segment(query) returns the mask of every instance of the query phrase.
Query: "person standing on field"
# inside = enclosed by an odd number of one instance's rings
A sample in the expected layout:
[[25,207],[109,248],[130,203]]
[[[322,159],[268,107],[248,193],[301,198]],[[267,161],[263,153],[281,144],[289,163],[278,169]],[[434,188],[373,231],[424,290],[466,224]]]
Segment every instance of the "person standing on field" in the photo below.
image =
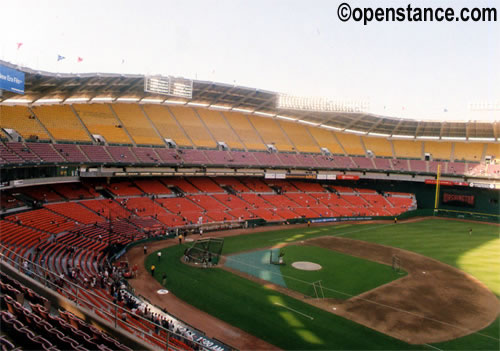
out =
[[150,268],[151,271],[151,275],[154,276],[156,266],[155,268],[155,265],[152,265]]

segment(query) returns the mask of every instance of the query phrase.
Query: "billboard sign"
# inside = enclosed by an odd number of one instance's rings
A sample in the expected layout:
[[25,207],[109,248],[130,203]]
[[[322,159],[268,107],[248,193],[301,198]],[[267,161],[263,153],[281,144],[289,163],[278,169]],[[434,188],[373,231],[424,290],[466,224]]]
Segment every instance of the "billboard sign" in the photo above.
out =
[[0,90],[10,91],[19,94],[24,94],[25,77],[25,73],[13,69],[2,65],[0,65]]

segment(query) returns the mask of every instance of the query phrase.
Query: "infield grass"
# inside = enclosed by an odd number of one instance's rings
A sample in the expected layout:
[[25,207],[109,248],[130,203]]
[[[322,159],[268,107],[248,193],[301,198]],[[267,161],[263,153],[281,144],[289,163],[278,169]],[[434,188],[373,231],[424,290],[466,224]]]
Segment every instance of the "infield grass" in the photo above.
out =
[[[322,270],[312,271],[294,269],[290,263],[279,267],[286,284],[287,288],[300,292],[307,296],[322,297],[316,295],[322,294],[326,298],[332,298],[344,300],[388,283],[404,276],[407,272],[393,272],[392,267],[319,247],[290,245],[281,249],[285,254],[286,262],[308,261],[322,265]],[[322,289],[317,286],[315,292],[312,282],[321,281]]]
[[[190,304],[281,348],[290,349],[352,350],[356,349],[371,350],[379,349],[388,350],[424,349],[457,350],[499,350],[499,319],[480,332],[448,342],[431,345],[411,345],[377,332],[348,320],[306,304],[253,282],[220,269],[200,269],[181,264],[180,259],[185,247],[181,245],[163,249],[162,264],[157,265],[156,277],[159,281],[162,273],[166,272],[168,277],[167,288],[177,296]],[[410,223],[388,224],[342,224],[337,226],[304,228],[281,230],[225,238],[223,254],[236,253],[325,235],[339,236],[368,241],[416,252],[454,266],[475,276],[499,296],[500,292],[500,261],[498,257],[500,246],[498,227],[486,224],[467,223],[440,219]],[[154,253],[146,259],[146,267],[157,261]],[[468,235],[469,228],[473,228],[473,236]],[[294,313],[299,310],[302,314]]]

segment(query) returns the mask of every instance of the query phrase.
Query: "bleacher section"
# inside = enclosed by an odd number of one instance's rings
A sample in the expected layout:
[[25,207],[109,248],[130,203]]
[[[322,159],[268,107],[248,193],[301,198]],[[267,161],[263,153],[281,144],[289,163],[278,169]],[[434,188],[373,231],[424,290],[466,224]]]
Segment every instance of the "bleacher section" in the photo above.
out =
[[91,134],[95,134],[103,136],[108,143],[125,144],[132,144],[132,142],[117,119],[114,115],[109,105],[103,104],[74,104],[74,108],[80,118],[87,127]]
[[175,118],[193,142],[195,146],[200,147],[215,148],[216,144],[209,132],[198,116],[195,110],[191,108],[187,108],[172,106],[168,107]]
[[280,151],[291,151],[295,148],[290,142],[287,136],[283,132],[279,124],[274,120],[269,118],[253,116],[248,116],[249,120],[259,134],[266,145],[272,144]]
[[40,140],[50,140],[50,137],[44,129],[32,114],[28,107],[22,106],[8,106],[0,105],[0,127],[3,128],[13,129],[19,133],[23,138],[33,140],[37,138]]
[[344,152],[340,146],[335,138],[333,133],[330,131],[325,129],[319,128],[307,127],[308,130],[315,139],[320,147],[326,147],[332,154],[337,155],[344,155]]
[[454,160],[461,161],[466,161],[481,162],[485,143],[470,142],[466,143],[460,143],[454,142]]
[[192,147],[193,145],[185,133],[180,127],[177,121],[173,117],[168,108],[164,106],[154,105],[144,105],[143,107],[145,112],[153,123],[158,131],[164,139],[170,139],[174,141],[178,146],[187,146]]
[[140,106],[135,104],[112,104],[112,108],[137,145],[164,145],[164,143],[153,128],[151,122],[146,117],[142,111]]
[[381,157],[393,157],[391,142],[386,139],[379,137],[362,137],[366,150],[371,150],[376,156]]
[[266,150],[266,147],[261,138],[257,133],[255,129],[244,114],[232,112],[223,112],[223,113],[231,127],[236,133],[244,144],[248,150]]
[[49,105],[47,106],[37,106],[33,107],[33,112],[57,141],[73,141],[90,142],[92,140],[83,126],[74,113],[69,105]]
[[296,123],[292,123],[288,122],[278,121],[279,124],[290,140],[292,140],[295,146],[297,151],[309,153],[320,153],[320,149],[315,141],[309,132],[307,127],[303,125]]
[[[165,164],[172,165],[193,164],[233,166],[261,166],[284,167],[357,169],[357,168],[409,172],[426,172],[435,173],[435,167],[427,167],[433,162],[418,160],[375,158],[371,159],[364,157],[329,156],[302,154],[232,151],[183,149],[179,150],[162,148],[119,146],[85,145],[63,144],[26,143],[8,142],[4,144],[0,142],[0,163],[4,164],[43,163],[80,163],[133,164]],[[494,174],[494,166],[489,168],[483,163],[470,162],[444,162],[443,166],[449,164],[453,167],[445,167],[440,171],[445,172],[448,168],[448,174],[459,175],[469,174],[485,176],[490,176]]]
[[[35,119],[28,108],[21,106],[0,106],[2,127],[15,129],[25,138],[37,136],[41,139],[50,139],[42,124],[52,133],[56,141],[93,143],[81,122],[86,126],[90,133],[102,135],[109,144],[126,144],[125,146],[101,145],[50,144],[49,143],[0,141],[0,161],[1,165],[72,163],[98,163],[132,165],[188,165],[253,166],[307,168],[373,169],[378,171],[425,172],[435,173],[434,164],[423,160],[424,152],[431,153],[433,160],[444,160],[443,174],[489,177],[497,175],[496,166],[487,167],[482,156],[497,156],[499,147],[497,143],[391,140],[330,131],[323,128],[302,125],[298,123],[240,113],[179,106],[124,104],[77,104],[73,105],[47,105],[32,107],[40,122]],[[266,150],[265,144],[273,144],[282,152],[274,153],[241,151],[241,149],[254,150]],[[225,141],[233,151],[216,150],[216,141]],[[168,149],[164,138],[173,140],[177,145],[188,149]],[[334,157],[319,155],[320,147],[327,147]],[[367,159],[365,153],[369,149],[378,157]],[[138,147],[131,144],[140,144],[154,145],[159,147]],[[211,150],[192,150],[193,145],[199,147]],[[18,126],[24,119],[27,125]]]
[[343,147],[347,154],[352,155],[357,155],[366,156],[366,154],[361,142],[360,136],[351,134],[334,133]]
[[425,153],[429,153],[431,154],[433,159],[436,160],[450,160],[451,158],[451,152],[452,144],[449,142],[443,142],[425,141],[424,144],[424,151]]
[[219,142],[224,142],[232,149],[238,149],[242,150],[246,148],[239,139],[238,135],[234,132],[230,126],[226,121],[222,113],[218,111],[214,111],[205,109],[196,109],[196,111],[207,127],[218,143]]
[[395,152],[395,156],[399,158],[411,158],[420,159],[423,157],[422,150],[422,142],[418,141],[400,140],[392,140],[394,147]]

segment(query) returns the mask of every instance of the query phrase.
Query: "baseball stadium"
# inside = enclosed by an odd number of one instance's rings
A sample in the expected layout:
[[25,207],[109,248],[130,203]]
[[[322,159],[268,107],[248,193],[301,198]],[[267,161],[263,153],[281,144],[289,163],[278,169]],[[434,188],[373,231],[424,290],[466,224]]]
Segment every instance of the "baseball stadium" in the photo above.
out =
[[163,74],[97,73],[65,73],[38,69],[35,64],[25,65],[14,60],[0,60],[0,350],[177,350],[422,350],[437,351],[500,349],[500,124],[496,121],[419,119],[372,112],[365,102],[306,97],[257,87]]

